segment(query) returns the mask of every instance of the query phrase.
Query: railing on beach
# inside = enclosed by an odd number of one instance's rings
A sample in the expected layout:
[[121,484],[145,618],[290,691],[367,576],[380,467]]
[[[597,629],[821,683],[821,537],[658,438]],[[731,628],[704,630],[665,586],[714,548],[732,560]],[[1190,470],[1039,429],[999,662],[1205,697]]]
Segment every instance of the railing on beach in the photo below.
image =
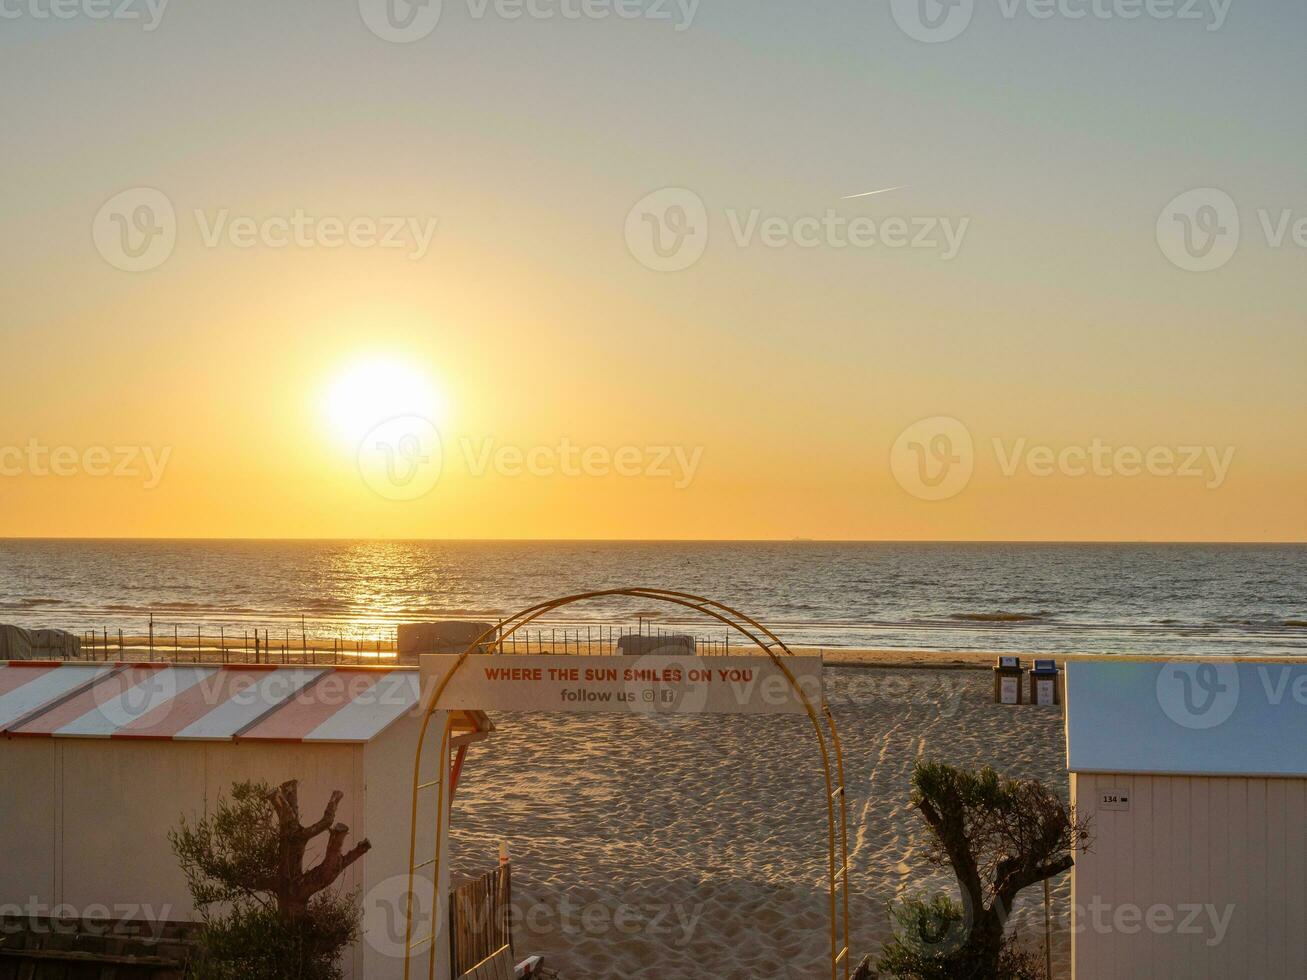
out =
[[188,663],[327,664],[381,664],[393,662],[396,656],[394,638],[311,635],[303,624],[297,630],[286,627],[247,627],[232,629],[222,626],[159,624],[152,621],[146,633],[132,635],[121,629],[110,630],[106,628],[81,632],[81,659],[97,661],[126,661]]
[[[266,626],[164,623],[151,619],[143,633],[104,627],[74,632],[80,641],[80,653],[64,653],[63,659],[128,662],[294,664],[343,665],[391,665],[398,659],[395,635],[323,635],[302,618],[297,623]],[[659,629],[641,620],[633,626],[600,624],[545,626],[515,632],[489,651],[509,654],[617,655],[623,653],[671,652],[704,656],[731,655],[733,648],[729,637],[703,637]],[[736,643],[733,651],[746,654]]]

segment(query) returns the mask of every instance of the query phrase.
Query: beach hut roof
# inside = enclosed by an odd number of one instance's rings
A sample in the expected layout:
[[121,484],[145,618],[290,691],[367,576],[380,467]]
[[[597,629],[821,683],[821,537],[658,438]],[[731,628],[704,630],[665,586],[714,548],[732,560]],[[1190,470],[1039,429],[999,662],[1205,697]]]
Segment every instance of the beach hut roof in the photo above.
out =
[[[0,735],[193,741],[290,742],[358,744],[371,741],[408,713],[418,710],[420,683],[417,669],[313,666],[228,665],[183,665],[148,663],[91,663],[25,661],[0,663]],[[493,727],[483,712],[461,712],[456,716],[453,735],[455,745],[483,738]]]
[[1068,770],[1078,773],[1122,773],[1248,777],[1307,777],[1307,712],[1301,699],[1307,691],[1307,665],[1300,663],[1246,663],[1070,661],[1066,667],[1066,710]]

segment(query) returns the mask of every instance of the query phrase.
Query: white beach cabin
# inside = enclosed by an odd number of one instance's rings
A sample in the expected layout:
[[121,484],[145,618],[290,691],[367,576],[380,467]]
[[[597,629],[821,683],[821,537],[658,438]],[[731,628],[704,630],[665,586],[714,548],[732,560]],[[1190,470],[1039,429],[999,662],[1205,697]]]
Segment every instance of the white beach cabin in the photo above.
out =
[[[318,820],[333,790],[345,793],[336,818],[351,829],[347,847],[367,836],[373,849],[343,874],[341,884],[364,898],[364,939],[345,957],[345,975],[356,980],[387,980],[402,976],[414,754],[420,726],[418,670],[404,669],[247,665],[100,664],[28,661],[0,663],[0,837],[0,907],[25,915],[96,918],[149,917],[183,922],[195,916],[186,883],[166,836],[183,815],[194,816],[239,780],[298,781],[303,822]],[[480,712],[455,712],[453,749],[485,737],[491,726]],[[419,816],[419,853],[434,850],[435,794]],[[443,914],[436,923],[437,977],[449,976],[447,922]],[[419,931],[431,936],[430,879],[419,890]],[[449,762],[432,750],[423,779],[451,780]],[[442,732],[447,715],[439,712],[434,729]],[[421,949],[421,975],[426,977],[426,947]],[[320,856],[325,837],[313,842]]]
[[1307,664],[1072,662],[1066,666],[1067,738],[1072,797],[1080,817],[1090,820],[1090,849],[1077,854],[1073,880],[1073,976],[1081,980],[1197,980],[1299,980],[1307,976]]

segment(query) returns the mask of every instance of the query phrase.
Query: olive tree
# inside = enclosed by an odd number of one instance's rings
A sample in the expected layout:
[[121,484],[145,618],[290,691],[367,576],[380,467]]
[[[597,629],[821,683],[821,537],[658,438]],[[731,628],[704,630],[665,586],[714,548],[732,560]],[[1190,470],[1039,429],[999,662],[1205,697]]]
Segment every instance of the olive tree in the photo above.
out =
[[[366,839],[345,850],[349,828],[335,819],[343,793],[333,792],[319,820],[305,826],[300,819],[297,781],[291,780],[273,789],[264,783],[246,782],[234,784],[229,798],[219,798],[212,813],[188,823],[187,818],[168,836],[187,879],[192,898],[204,921],[202,952],[195,974],[204,980],[286,980],[335,980],[341,976],[338,961],[342,949],[357,939],[361,914],[355,897],[329,891],[345,870],[371,849]],[[326,834],[324,854],[314,866],[304,867],[310,842]]]
[[912,804],[921,814],[932,833],[928,857],[934,864],[951,867],[959,885],[961,904],[946,897],[908,899],[893,914],[900,929],[883,950],[878,969],[889,975],[907,978],[954,980],[1041,977],[1043,969],[1006,939],[1006,924],[1019,892],[1073,867],[1072,851],[1088,842],[1087,827],[1058,796],[1036,781],[1004,778],[990,768],[967,770],[932,762],[920,762],[914,767]]

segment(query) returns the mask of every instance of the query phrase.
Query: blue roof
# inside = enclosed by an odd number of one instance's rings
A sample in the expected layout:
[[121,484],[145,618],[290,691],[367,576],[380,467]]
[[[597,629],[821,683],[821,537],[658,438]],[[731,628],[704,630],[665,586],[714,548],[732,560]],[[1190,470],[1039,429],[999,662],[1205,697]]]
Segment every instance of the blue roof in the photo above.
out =
[[1066,709],[1068,769],[1073,772],[1228,776],[1307,777],[1307,662],[1249,663],[1070,661],[1066,667]]

